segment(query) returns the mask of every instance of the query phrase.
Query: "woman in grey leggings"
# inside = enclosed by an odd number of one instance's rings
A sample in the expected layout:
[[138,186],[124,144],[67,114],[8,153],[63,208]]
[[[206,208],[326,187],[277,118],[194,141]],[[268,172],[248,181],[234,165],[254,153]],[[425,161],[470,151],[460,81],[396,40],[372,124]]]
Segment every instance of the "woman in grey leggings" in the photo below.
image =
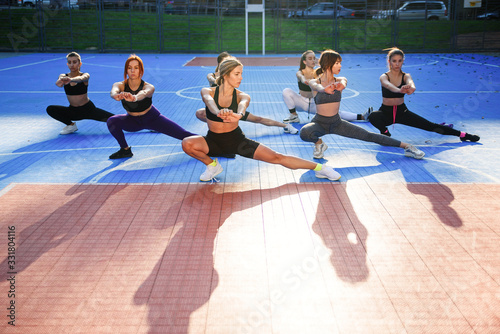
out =
[[325,50],[321,55],[319,62],[320,68],[317,69],[318,79],[310,80],[309,84],[312,89],[318,92],[315,97],[316,108],[317,112],[311,123],[307,124],[301,129],[300,134],[301,139],[308,142],[315,142],[315,147],[313,153],[313,157],[319,159],[323,158],[325,150],[329,147],[322,141],[321,137],[327,134],[335,134],[350,138],[377,143],[384,146],[388,146],[404,148],[404,156],[411,157],[417,159],[422,159],[425,154],[415,146],[400,141],[383,135],[372,133],[360,127],[340,119],[339,112],[342,90],[346,88],[347,79],[343,77],[335,77],[341,71],[341,56],[336,52],[332,50]]

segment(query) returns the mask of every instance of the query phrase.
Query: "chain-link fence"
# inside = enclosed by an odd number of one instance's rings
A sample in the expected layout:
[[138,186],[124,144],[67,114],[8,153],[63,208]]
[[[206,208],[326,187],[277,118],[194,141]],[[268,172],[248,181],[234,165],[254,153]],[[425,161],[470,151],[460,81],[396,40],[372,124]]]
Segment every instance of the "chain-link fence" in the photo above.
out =
[[[226,49],[233,53],[244,53],[246,49],[245,28],[245,0],[0,0],[1,51],[24,51],[55,52],[72,50],[102,52],[218,53]],[[396,45],[409,52],[469,52],[500,51],[500,25],[499,14],[500,0],[471,1],[467,0],[423,0],[419,1],[377,0],[335,0],[328,2],[317,2],[309,0],[265,0],[265,52],[269,54],[302,52],[307,49],[320,50],[332,48],[341,52],[377,52],[384,48]],[[258,13],[248,13],[248,49],[250,53],[262,53],[262,15]]]

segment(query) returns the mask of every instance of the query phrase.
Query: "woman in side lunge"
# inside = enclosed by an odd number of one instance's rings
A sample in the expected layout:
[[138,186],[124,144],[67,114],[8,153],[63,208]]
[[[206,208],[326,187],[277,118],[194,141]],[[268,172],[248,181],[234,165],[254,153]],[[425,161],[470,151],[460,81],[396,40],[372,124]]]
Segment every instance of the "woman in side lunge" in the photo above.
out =
[[82,64],[80,55],[74,51],[66,55],[67,63],[70,73],[60,74],[55,84],[59,87],[63,87],[70,105],[69,106],[51,105],[47,107],[46,111],[51,117],[67,125],[61,130],[60,134],[64,135],[72,133],[78,130],[76,123],[74,121],[86,119],[97,120],[95,121],[106,122],[109,117],[113,116],[113,114],[104,110],[97,108],[89,98],[87,94],[90,74],[81,72],[80,69]]
[[[273,127],[278,127],[283,128],[284,132],[292,134],[298,134],[298,130],[290,124],[288,124],[252,114],[247,110],[244,116],[239,120],[246,121],[254,123],[258,123],[266,126]],[[219,67],[222,61],[226,59],[233,58],[230,54],[226,52],[222,52],[217,58],[218,64],[214,72],[207,75],[207,79],[211,87],[217,86],[216,81],[219,75]],[[206,122],[207,120],[205,112],[205,108],[201,108],[196,111],[196,116],[200,121]]]
[[380,145],[404,148],[404,152],[405,156],[412,157],[416,159],[422,159],[426,154],[414,146],[388,137],[370,132],[358,126],[342,120],[338,113],[342,94],[347,84],[347,79],[343,77],[336,77],[339,73],[341,69],[341,56],[336,52],[332,50],[325,50],[321,55],[319,62],[320,68],[317,69],[318,79],[310,80],[310,85],[313,90],[317,92],[315,99],[317,111],[311,123],[305,125],[300,132],[300,136],[302,140],[315,143],[315,147],[313,153],[313,157],[319,159],[323,157],[328,146],[322,141],[321,137],[327,134],[336,134],[342,136],[380,144]]
[[118,142],[120,146],[119,150],[108,157],[111,159],[115,159],[132,157],[133,154],[130,146],[127,143],[123,131],[135,132],[146,129],[162,133],[181,140],[194,134],[186,130],[160,113],[152,103],[152,97],[155,89],[153,85],[142,80],[144,72],[144,67],[142,59],[136,55],[132,55],[125,61],[124,76],[124,81],[114,83],[111,92],[111,97],[117,101],[121,101],[123,107],[127,112],[126,114],[118,115],[109,118],[107,122],[108,128],[110,132]]
[[183,150],[189,155],[202,162],[206,165],[206,169],[200,176],[200,181],[210,181],[224,170],[217,160],[213,160],[210,156],[219,156],[223,154],[237,154],[249,158],[275,164],[279,164],[291,169],[307,169],[314,170],[318,178],[326,178],[330,180],[338,180],[341,176],[332,168],[296,157],[278,153],[263,145],[246,137],[239,126],[239,121],[245,113],[250,101],[250,96],[237,89],[241,85],[243,66],[237,59],[227,59],[220,64],[220,75],[217,80],[217,87],[205,88],[201,90],[202,99],[206,105],[206,114],[209,131],[206,136],[194,136],[186,138],[182,141]]
[[390,70],[380,76],[380,80],[382,88],[382,95],[383,99],[382,104],[379,110],[372,113],[368,119],[381,133],[387,136],[392,136],[386,126],[398,123],[428,131],[438,133],[444,135],[451,135],[459,137],[463,141],[477,142],[480,138],[479,136],[459,131],[444,123],[438,124],[431,122],[424,118],[408,110],[404,102],[404,98],[405,94],[410,95],[416,90],[414,82],[410,74],[402,71],[405,56],[402,50],[394,47],[389,50],[387,57],[387,64]]
[[[309,81],[317,78],[315,69],[316,61],[315,51],[309,50],[302,54],[299,65],[299,69],[296,73],[297,83],[298,81],[299,94],[289,88],[285,88],[282,93],[283,99],[290,113],[288,117],[282,121],[285,123],[300,123],[300,119],[297,113],[297,110],[302,110],[314,115],[316,112],[316,105],[314,99],[315,91],[312,91],[309,85]],[[340,117],[347,121],[366,121],[368,116],[372,110],[370,107],[364,114],[357,114],[346,111],[339,111]]]

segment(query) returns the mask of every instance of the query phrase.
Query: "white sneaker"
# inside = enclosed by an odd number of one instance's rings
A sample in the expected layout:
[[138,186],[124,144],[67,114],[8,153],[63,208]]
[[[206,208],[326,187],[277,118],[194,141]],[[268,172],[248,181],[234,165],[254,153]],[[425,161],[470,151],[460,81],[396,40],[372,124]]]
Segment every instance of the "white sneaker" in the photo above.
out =
[[324,154],[324,153],[328,148],[328,147],[324,142],[319,145],[315,145],[313,153],[313,157],[317,159],[319,159],[323,158]]
[[202,181],[210,181],[216,176],[221,173],[222,173],[223,169],[221,165],[218,162],[217,157],[215,160],[216,164],[215,166],[207,165],[206,168],[205,172],[201,174],[200,179]]
[[78,130],[76,123],[72,125],[68,125],[63,128],[60,133],[62,135],[64,135],[72,133]]
[[315,171],[315,176],[318,178],[324,178],[328,179],[332,181],[336,181],[340,179],[341,177],[342,176],[331,167],[323,165],[321,170],[319,171]]
[[285,133],[296,134],[299,132],[292,124],[287,124],[285,128],[284,127],[284,131]]
[[362,114],[363,119],[364,121],[368,121],[368,118],[373,111],[373,108],[371,107],[369,107],[367,111]]
[[282,121],[285,123],[300,123],[300,120],[298,115],[289,114],[291,115],[287,118]]
[[407,157],[411,157],[417,159],[422,159],[425,155],[425,153],[416,147],[412,145],[408,145],[405,149],[404,155]]

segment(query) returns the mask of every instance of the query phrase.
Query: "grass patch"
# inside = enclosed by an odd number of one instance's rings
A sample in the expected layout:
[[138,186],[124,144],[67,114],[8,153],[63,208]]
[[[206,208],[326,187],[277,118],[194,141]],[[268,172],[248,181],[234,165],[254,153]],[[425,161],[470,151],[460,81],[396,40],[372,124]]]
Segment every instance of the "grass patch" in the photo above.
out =
[[[155,13],[124,11],[69,10],[65,9],[51,11],[45,9],[16,9],[0,11],[0,28],[3,33],[0,42],[0,49],[7,51],[93,50],[106,51],[182,52],[205,53],[216,53],[222,50],[229,50],[234,53],[245,53],[245,22],[243,16],[219,18],[213,15],[159,15]],[[388,20],[342,20],[336,25],[325,20],[315,20],[281,19],[273,17],[266,17],[266,53],[294,53],[309,49],[318,50],[333,48],[341,52],[361,52],[378,51],[390,45],[398,45],[408,50],[430,51],[451,49],[453,30],[460,34],[498,30],[498,23],[486,21],[458,21],[456,25],[451,21],[407,21],[395,22]],[[262,20],[257,17],[249,17],[249,53],[260,53],[262,45]]]

